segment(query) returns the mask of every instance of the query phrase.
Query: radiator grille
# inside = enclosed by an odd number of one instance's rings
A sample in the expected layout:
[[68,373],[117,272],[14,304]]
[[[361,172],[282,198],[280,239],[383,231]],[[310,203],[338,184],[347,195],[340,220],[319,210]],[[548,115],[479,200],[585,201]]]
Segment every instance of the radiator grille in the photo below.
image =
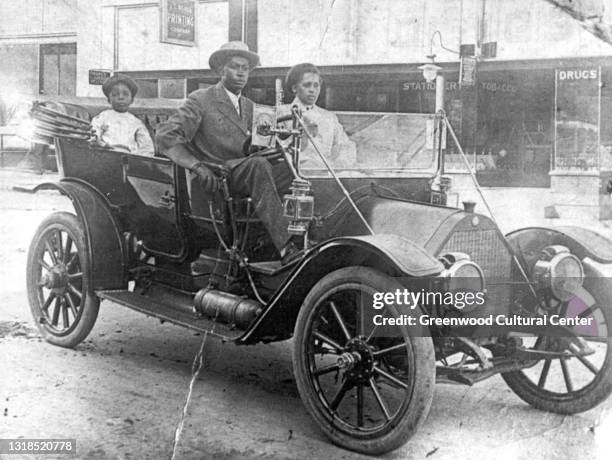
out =
[[468,254],[474,262],[478,264],[482,269],[486,279],[509,280],[511,275],[511,256],[495,229],[483,230],[476,229],[472,230],[464,230],[456,231],[447,242],[440,253],[451,252],[462,252]]

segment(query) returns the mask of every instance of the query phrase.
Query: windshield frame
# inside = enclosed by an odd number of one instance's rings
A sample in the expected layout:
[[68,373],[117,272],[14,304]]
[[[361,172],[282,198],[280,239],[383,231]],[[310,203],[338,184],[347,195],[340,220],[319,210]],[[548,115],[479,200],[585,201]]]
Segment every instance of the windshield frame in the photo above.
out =
[[[432,157],[431,166],[419,168],[413,167],[394,167],[390,168],[378,167],[366,168],[362,167],[348,168],[336,168],[331,165],[335,174],[341,178],[402,178],[407,177],[424,178],[436,176],[440,168],[440,156],[433,140],[434,145],[430,148],[432,152]],[[424,136],[433,135],[433,128],[435,125],[436,115],[429,113],[383,112],[333,111],[342,125],[350,140],[357,144],[354,139],[354,135],[368,128],[384,118],[396,116],[405,116],[424,119],[426,123],[431,124],[425,130],[431,129],[431,135],[428,131]],[[298,166],[299,175],[307,179],[318,179],[331,178],[331,175],[327,167],[309,168]],[[351,127],[346,127],[342,120],[344,117],[379,117],[378,119],[356,131],[352,131]]]

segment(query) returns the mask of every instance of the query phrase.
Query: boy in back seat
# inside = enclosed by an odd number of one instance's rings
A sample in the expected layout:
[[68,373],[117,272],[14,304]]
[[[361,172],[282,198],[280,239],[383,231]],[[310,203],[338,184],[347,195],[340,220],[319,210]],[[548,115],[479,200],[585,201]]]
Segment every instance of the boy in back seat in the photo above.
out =
[[97,145],[136,154],[148,156],[154,156],[154,144],[145,125],[135,116],[127,111],[133,101],[138,89],[136,84],[130,77],[117,75],[106,80],[103,85],[102,90],[113,108],[102,112],[92,119],[91,124],[97,135]]

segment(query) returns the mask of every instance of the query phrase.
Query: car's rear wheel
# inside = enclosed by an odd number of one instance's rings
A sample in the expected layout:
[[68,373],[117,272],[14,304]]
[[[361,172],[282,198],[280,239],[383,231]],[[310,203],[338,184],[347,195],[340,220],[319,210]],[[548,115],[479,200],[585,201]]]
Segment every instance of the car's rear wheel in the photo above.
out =
[[27,261],[27,285],[30,310],[42,336],[50,343],[64,347],[73,347],[86,338],[95,323],[99,309],[99,299],[93,292],[89,284],[90,263],[87,251],[87,246],[84,229],[76,216],[66,212],[58,212],[49,216],[41,223],[34,236],[29,249]]
[[576,316],[590,320],[590,325],[571,327],[582,342],[578,342],[570,337],[551,337],[543,336],[523,339],[529,347],[537,350],[555,352],[556,356],[542,360],[530,368],[502,374],[503,378],[510,388],[524,401],[539,409],[562,414],[573,414],[589,410],[605,400],[612,392],[612,339],[611,335],[612,315],[608,304],[600,303],[587,292],[583,290],[583,295],[578,295],[562,307],[561,316],[572,318]]
[[[373,297],[375,293],[393,292],[404,287],[386,275],[370,268],[348,267],[329,273],[313,287],[305,299],[297,319],[294,338],[293,366],[300,395],[309,413],[333,442],[343,447],[366,454],[380,454],[395,449],[407,441],[424,421],[431,405],[435,380],[435,365],[434,350],[431,338],[411,333],[404,327],[396,327],[393,333],[382,334],[372,322]],[[400,317],[398,309],[392,304],[375,312],[386,317]]]

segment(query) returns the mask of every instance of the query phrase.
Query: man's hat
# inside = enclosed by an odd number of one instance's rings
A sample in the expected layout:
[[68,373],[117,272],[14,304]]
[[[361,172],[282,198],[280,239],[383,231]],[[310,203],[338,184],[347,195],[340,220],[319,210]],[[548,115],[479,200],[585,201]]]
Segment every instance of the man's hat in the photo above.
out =
[[212,53],[209,59],[209,65],[211,69],[216,70],[220,69],[232,56],[238,56],[246,58],[249,62],[251,68],[256,67],[260,62],[259,56],[255,53],[250,51],[247,45],[240,41],[233,41],[223,44],[220,49]]
[[113,87],[119,83],[123,84],[127,86],[131,93],[133,98],[135,97],[138,91],[138,87],[136,83],[132,79],[127,76],[123,75],[115,75],[105,80],[102,86],[102,90],[106,97],[108,98]]

